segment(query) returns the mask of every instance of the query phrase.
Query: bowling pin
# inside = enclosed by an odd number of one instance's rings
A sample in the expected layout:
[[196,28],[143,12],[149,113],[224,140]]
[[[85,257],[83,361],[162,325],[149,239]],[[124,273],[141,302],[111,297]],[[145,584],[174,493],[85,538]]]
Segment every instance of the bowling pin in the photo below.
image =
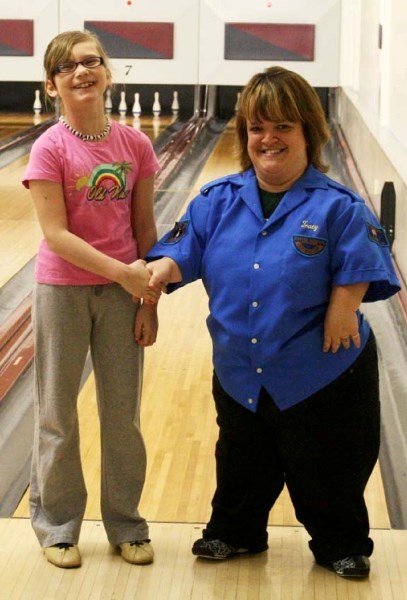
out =
[[119,114],[123,116],[125,116],[127,112],[127,106],[125,96],[125,91],[121,91],[123,92],[120,92],[120,97],[121,97],[119,105]]
[[152,122],[154,138],[158,137],[160,130],[160,121],[159,114],[158,116],[157,114],[153,116]]
[[152,109],[153,115],[160,115],[161,109],[161,107],[159,99],[159,92],[154,92],[154,101]]
[[179,92],[175,91],[173,93],[173,99],[171,107],[172,112],[175,114],[179,112],[179,106],[178,93]]
[[36,90],[35,91],[35,98],[33,106],[33,110],[35,114],[40,114],[42,109],[42,105],[40,97],[40,90],[38,89]]
[[135,93],[134,96],[134,101],[132,109],[132,112],[133,116],[136,116],[141,114],[140,95],[139,93]]
[[236,103],[234,109],[235,112],[237,112],[239,104],[240,97],[241,93],[239,92],[238,91],[237,96]]
[[140,130],[141,128],[141,122],[140,117],[139,115],[135,115],[133,119],[133,128]]
[[110,114],[112,111],[112,107],[111,90],[107,88],[106,92],[105,105],[105,109],[106,113]]

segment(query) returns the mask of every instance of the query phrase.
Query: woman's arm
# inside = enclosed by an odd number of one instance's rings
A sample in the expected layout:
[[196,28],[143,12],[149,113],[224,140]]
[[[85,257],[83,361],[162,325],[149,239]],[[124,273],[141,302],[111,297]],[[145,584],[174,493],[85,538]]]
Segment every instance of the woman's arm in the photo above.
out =
[[350,348],[351,341],[356,347],[360,347],[361,342],[358,330],[358,318],[356,313],[364,297],[369,286],[368,282],[355,283],[357,284],[334,286],[332,289],[324,325],[324,336],[323,351],[326,352],[330,351],[334,353],[338,350],[341,345],[346,349]]

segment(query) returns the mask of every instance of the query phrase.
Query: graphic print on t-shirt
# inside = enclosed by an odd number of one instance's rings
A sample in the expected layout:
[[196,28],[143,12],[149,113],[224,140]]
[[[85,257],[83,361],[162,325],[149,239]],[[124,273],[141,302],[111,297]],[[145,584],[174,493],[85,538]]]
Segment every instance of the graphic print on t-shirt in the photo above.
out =
[[88,187],[86,196],[87,200],[100,202],[108,199],[116,201],[126,199],[129,193],[126,183],[126,174],[133,169],[131,163],[124,162],[118,163],[109,163],[101,164],[94,168],[90,176],[82,176],[77,179],[75,187],[79,192],[84,186]]

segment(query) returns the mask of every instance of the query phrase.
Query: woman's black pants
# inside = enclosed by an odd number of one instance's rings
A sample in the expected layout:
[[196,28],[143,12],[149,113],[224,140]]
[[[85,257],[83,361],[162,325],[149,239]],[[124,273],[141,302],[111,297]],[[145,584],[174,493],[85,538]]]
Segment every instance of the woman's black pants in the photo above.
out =
[[305,527],[311,538],[309,545],[317,561],[321,563],[329,562],[352,555],[372,555],[373,543],[369,536],[369,521],[364,496],[364,490],[378,457],[380,438],[380,417],[379,382],[375,339],[372,333],[368,343],[354,364],[336,380],[299,404],[285,411],[279,410],[266,390],[262,388],[257,413],[252,413],[232,399],[223,389],[215,373],[213,380],[213,393],[216,406],[219,437],[216,446],[217,489],[213,498],[211,519],[203,533],[205,539],[219,539],[232,545],[255,550],[267,547],[267,525],[269,512],[286,484],[298,519]]

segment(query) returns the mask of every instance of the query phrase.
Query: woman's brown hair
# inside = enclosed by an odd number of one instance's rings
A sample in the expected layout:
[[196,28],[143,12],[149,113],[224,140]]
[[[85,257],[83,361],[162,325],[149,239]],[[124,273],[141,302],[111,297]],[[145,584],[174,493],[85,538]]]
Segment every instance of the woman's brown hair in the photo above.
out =
[[247,149],[248,136],[247,131],[247,121],[290,121],[301,122],[307,145],[308,162],[322,172],[326,172],[329,167],[322,162],[322,149],[329,139],[330,135],[329,128],[321,102],[318,95],[311,85],[299,74],[281,67],[271,67],[253,76],[240,94],[236,118],[237,146],[241,169],[245,170],[252,166]]

